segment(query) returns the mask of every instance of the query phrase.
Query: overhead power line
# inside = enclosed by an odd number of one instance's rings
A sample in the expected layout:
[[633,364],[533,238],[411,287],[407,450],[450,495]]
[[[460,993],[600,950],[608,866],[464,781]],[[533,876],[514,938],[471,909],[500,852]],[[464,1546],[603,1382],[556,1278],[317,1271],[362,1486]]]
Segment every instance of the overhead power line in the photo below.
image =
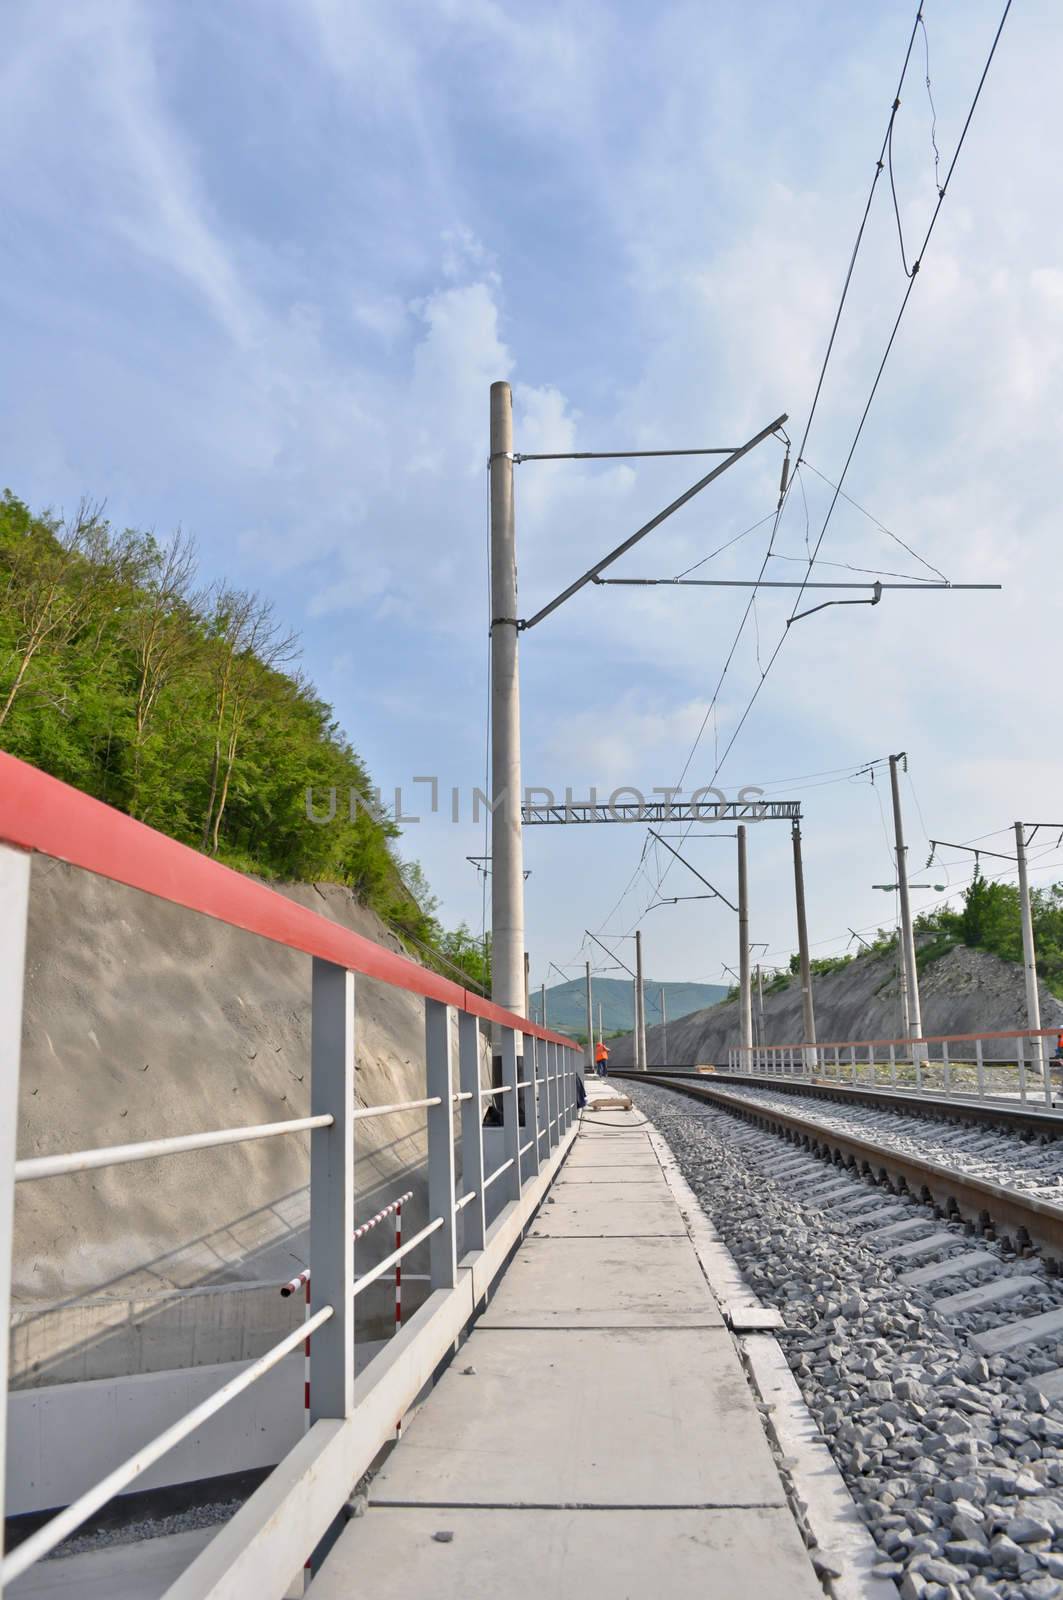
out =
[[[786,639],[827,530],[880,383],[952,177],[1011,7],[1011,0],[1007,0],[995,34],[919,252],[840,475],[813,550],[809,553],[806,581],[796,599],[788,623],[770,657],[721,756],[717,756],[713,778],[714,782],[741,732]],[[883,167],[917,30],[922,22],[922,7],[920,3],[911,30],[885,134],[845,276],[844,283],[797,454],[800,467],[820,398],[875,192]],[[716,703],[753,606],[756,592],[754,587],[734,637],[708,707],[683,768],[679,783],[684,781]],[[785,484],[785,480],[759,576],[766,570],[790,484]],[[609,917],[629,894],[642,870],[641,861]],[[659,877],[653,894],[658,895],[670,862]]]

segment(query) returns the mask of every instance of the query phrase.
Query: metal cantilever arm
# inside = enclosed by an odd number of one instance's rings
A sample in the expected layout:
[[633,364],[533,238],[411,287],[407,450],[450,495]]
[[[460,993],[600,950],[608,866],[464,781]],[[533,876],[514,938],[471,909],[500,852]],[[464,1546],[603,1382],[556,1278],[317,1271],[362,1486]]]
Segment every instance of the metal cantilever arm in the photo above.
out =
[[787,619],[787,629],[795,622],[831,606],[850,605],[876,605],[880,602],[882,593],[882,582],[876,582],[873,586],[874,592],[871,598],[863,599],[827,601],[794,615]]
[[731,453],[727,458],[608,554],[530,618],[517,624],[521,630],[527,630],[545,618],[654,529],[746,454],[777,431],[787,421],[787,415],[783,414]]

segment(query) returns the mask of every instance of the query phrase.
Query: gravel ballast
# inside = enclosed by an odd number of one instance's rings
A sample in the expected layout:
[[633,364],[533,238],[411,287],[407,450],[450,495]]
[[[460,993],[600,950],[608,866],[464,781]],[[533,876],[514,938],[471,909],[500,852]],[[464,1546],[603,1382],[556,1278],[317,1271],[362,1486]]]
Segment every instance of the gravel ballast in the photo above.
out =
[[[979,1245],[998,1261],[997,1275],[1020,1273],[1038,1282],[1021,1300],[948,1320],[933,1309],[933,1300],[985,1278],[985,1272],[919,1289],[897,1283],[909,1260],[892,1265],[833,1201],[815,1199],[845,1174],[807,1155],[805,1173],[821,1166],[824,1180],[797,1186],[800,1151],[780,1138],[755,1132],[739,1117],[630,1080],[624,1086],[667,1140],[682,1172],[757,1296],[781,1311],[787,1327],[778,1336],[807,1403],[879,1547],[879,1575],[894,1579],[904,1600],[1063,1600],[1063,1405],[1037,1391],[1036,1377],[1063,1364],[1063,1344],[1024,1346],[987,1360],[969,1347],[969,1334],[1063,1305],[1063,1289],[1034,1261],[1018,1260],[997,1245]],[[924,1222],[926,1233],[954,1232],[957,1251],[967,1243],[962,1227],[942,1223],[930,1208],[898,1199],[899,1216]],[[768,1176],[763,1167],[793,1158],[795,1170]],[[887,1194],[853,1178],[853,1196]]]

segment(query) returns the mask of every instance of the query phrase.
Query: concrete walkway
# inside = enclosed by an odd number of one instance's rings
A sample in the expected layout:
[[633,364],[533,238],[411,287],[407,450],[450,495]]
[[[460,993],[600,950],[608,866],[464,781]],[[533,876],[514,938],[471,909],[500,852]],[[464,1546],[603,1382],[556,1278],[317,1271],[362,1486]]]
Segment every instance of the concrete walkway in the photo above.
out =
[[574,1149],[484,1315],[371,1486],[369,1513],[348,1525],[310,1587],[311,1600],[497,1600],[544,1600],[544,1596],[616,1599],[668,1592],[669,1600],[822,1600],[822,1590],[797,1532],[732,1335],[725,1326],[639,1113],[594,1111],[607,1086],[595,1083]]

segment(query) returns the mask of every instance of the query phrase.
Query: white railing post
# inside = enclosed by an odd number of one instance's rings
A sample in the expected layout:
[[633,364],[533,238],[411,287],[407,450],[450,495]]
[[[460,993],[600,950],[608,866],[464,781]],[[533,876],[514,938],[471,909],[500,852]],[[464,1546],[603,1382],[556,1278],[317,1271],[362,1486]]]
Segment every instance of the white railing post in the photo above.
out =
[[[0,1509],[4,1504],[4,1493],[8,1363],[8,1338],[11,1278],[13,1261],[14,1173],[18,1116],[22,1012],[30,864],[30,855],[0,845]],[[0,1558],[3,1554],[3,1522],[0,1518]]]
[[528,1180],[537,1176],[539,1169],[539,1128],[537,1104],[537,1089],[538,1039],[532,1034],[524,1036],[523,1079],[528,1086],[520,1091],[524,1112],[524,1126],[525,1138],[523,1142],[531,1147],[526,1151]]
[[452,1289],[456,1282],[455,1175],[453,1123],[453,1077],[449,1007],[443,1002],[425,999],[426,1097],[439,1097],[440,1104],[427,1107],[428,1183],[428,1208],[429,1222],[441,1216],[444,1224],[432,1234],[429,1241],[431,1289]]
[[1035,1042],[1035,1062],[1039,1062],[1042,1071],[1044,1100],[1047,1107],[1052,1107],[1051,1056],[1047,1048],[1047,1040],[1042,1037],[1038,1037]]
[[978,1037],[975,1042],[976,1058],[977,1091],[979,1098],[985,1098],[985,1085],[983,1041]]
[[547,1073],[545,1082],[547,1107],[546,1119],[548,1151],[552,1152],[560,1137],[560,1129],[557,1121],[558,1113],[557,1060],[560,1047],[548,1040],[546,1047]]
[[478,1018],[471,1013],[463,1012],[459,1014],[459,1084],[461,1093],[468,1097],[461,1102],[462,1183],[464,1195],[475,1191],[475,1198],[463,1207],[463,1239],[465,1253],[483,1250],[486,1229],[485,1214],[482,1120],[483,1104],[480,1097],[480,1059]]
[[507,1172],[498,1180],[503,1186],[503,1193],[509,1200],[519,1200],[521,1188],[519,1147],[520,1139],[517,1081],[518,1075],[515,1031],[503,1026],[501,1035],[502,1088],[509,1091],[502,1094],[503,1118],[503,1160],[511,1163]]
[[535,1043],[536,1051],[536,1076],[538,1084],[537,1104],[537,1152],[542,1140],[545,1145],[545,1152],[540,1157],[540,1162],[548,1160],[550,1148],[549,1125],[549,1041],[537,1039]]
[[950,1087],[950,1062],[948,1041],[943,1039],[942,1042],[942,1092],[948,1095]]
[[1027,1085],[1025,1051],[1024,1047],[1025,1042],[1020,1034],[1016,1039],[1016,1056],[1019,1074],[1020,1102],[1025,1103],[1027,1099]]
[[314,1335],[311,1347],[311,1424],[322,1418],[345,1419],[352,1415],[354,1374],[354,1135],[355,1069],[355,983],[353,973],[320,958],[313,958],[312,970],[311,1067],[311,1115],[330,1114],[332,1126],[312,1130],[310,1162],[310,1243],[312,1315],[331,1304],[334,1313]]
[[892,1088],[896,1088],[897,1081],[896,1070],[896,1048],[894,1043],[889,1044],[889,1058],[890,1084]]

